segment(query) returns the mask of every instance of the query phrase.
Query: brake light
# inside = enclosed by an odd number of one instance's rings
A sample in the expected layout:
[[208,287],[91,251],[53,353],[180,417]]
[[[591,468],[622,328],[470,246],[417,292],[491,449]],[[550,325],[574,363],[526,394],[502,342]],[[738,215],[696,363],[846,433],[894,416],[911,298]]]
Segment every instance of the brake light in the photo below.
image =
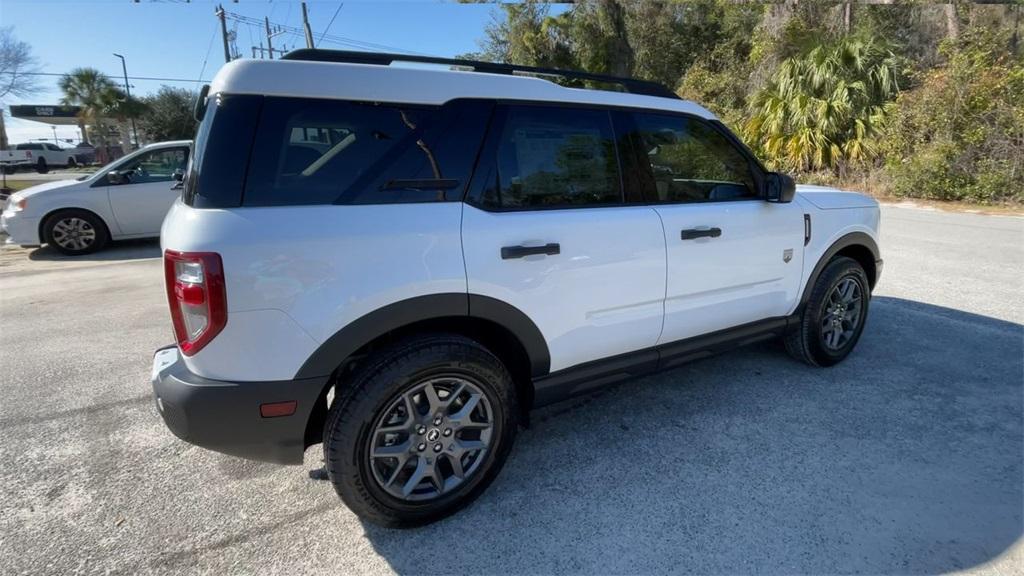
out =
[[184,355],[191,356],[208,344],[224,327],[227,321],[226,292],[222,264],[219,254],[210,252],[181,252],[166,250],[164,254],[165,282],[173,327],[178,345]]
[[26,157],[28,158],[32,158],[33,156],[31,150],[26,150]]

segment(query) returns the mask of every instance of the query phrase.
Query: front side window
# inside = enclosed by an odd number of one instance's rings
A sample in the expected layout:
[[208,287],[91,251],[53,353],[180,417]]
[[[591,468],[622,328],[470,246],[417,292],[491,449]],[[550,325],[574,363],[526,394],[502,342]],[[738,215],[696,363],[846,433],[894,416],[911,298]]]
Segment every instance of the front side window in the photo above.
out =
[[538,106],[509,106],[506,111],[495,152],[495,174],[482,195],[483,206],[496,209],[539,209],[565,207],[580,207],[616,204],[622,201],[621,185],[614,136],[608,111]]
[[758,198],[758,190],[748,160],[726,137],[702,120],[679,116],[652,114],[635,114],[638,143],[641,147],[641,155],[647,159],[654,180],[655,194],[657,202],[674,203],[721,201]]
[[184,171],[188,158],[188,148],[181,147],[179,148],[168,148],[156,150],[142,154],[125,163],[117,168],[123,177],[122,184],[137,184],[172,181],[175,171]]

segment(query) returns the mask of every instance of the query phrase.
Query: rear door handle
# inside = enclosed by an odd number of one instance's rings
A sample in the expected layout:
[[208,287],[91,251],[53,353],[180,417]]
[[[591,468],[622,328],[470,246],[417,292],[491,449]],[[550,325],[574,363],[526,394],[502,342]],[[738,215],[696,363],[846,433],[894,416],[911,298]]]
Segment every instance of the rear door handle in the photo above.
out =
[[547,255],[556,255],[560,254],[560,244],[556,243],[549,243],[542,246],[507,246],[501,248],[501,259],[513,259],[522,258],[527,256],[540,254]]
[[688,240],[706,237],[715,238],[720,237],[722,232],[720,228],[715,227],[708,229],[685,229],[681,231],[681,240]]

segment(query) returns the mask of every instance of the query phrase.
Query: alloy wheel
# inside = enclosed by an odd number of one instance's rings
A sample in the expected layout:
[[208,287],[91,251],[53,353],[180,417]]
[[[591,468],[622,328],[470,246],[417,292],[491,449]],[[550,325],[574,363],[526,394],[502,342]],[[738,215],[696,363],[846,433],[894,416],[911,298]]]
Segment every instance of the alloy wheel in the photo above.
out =
[[423,501],[435,499],[460,487],[479,470],[490,448],[494,424],[494,415],[489,400],[477,383],[464,375],[434,376],[414,385],[391,402],[378,420],[371,434],[368,451],[369,465],[376,483],[392,496],[405,501]]
[[830,291],[825,303],[825,309],[821,319],[821,336],[825,347],[832,351],[841,350],[855,334],[861,320],[863,293],[860,283],[854,277],[846,277],[839,281]]

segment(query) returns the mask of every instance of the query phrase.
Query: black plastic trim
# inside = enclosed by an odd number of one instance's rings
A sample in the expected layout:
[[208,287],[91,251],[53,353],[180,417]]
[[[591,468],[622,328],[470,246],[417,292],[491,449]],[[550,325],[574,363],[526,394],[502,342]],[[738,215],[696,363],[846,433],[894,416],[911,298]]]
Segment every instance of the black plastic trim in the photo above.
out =
[[458,59],[402,54],[316,49],[307,48],[292,51],[283,56],[283,60],[295,60],[329,62],[387,65],[397,62],[407,62],[437,64],[469,68],[477,72],[508,75],[529,74],[555,76],[571,79],[595,81],[622,86],[629,93],[669,98],[679,100],[679,96],[663,85],[656,82],[570,70],[517,65],[462,59]]
[[[815,283],[826,266],[836,254],[845,248],[858,245],[866,247],[873,255],[875,262],[880,261],[880,255],[878,245],[868,234],[861,232],[852,232],[841,237],[829,247],[818,261],[808,278],[803,291],[798,311],[809,301]],[[880,267],[876,267],[874,278],[869,278],[873,287],[876,283],[880,272]]]
[[352,354],[368,343],[388,333],[418,322],[448,317],[470,317],[491,321],[510,331],[521,343],[530,360],[532,376],[536,377],[547,373],[550,366],[550,357],[544,337],[534,323],[521,311],[501,301],[485,296],[461,293],[444,293],[416,297],[394,303],[367,314],[353,321],[325,341],[307,360],[296,374],[295,379],[302,379],[329,376]]
[[[282,464],[302,464],[306,443],[305,434],[308,420],[327,381],[326,377],[278,381],[232,382],[206,379],[189,371],[179,353],[177,360],[154,376],[152,382],[157,408],[169,429],[182,440],[215,451],[244,458]],[[290,416],[263,418],[260,414],[261,403],[296,401],[296,412]]]
[[674,367],[701,358],[713,355],[755,342],[783,335],[797,321],[795,316],[767,319],[724,330],[590,362],[564,369],[533,380],[534,390],[534,407],[540,407],[586,393],[615,382]]

